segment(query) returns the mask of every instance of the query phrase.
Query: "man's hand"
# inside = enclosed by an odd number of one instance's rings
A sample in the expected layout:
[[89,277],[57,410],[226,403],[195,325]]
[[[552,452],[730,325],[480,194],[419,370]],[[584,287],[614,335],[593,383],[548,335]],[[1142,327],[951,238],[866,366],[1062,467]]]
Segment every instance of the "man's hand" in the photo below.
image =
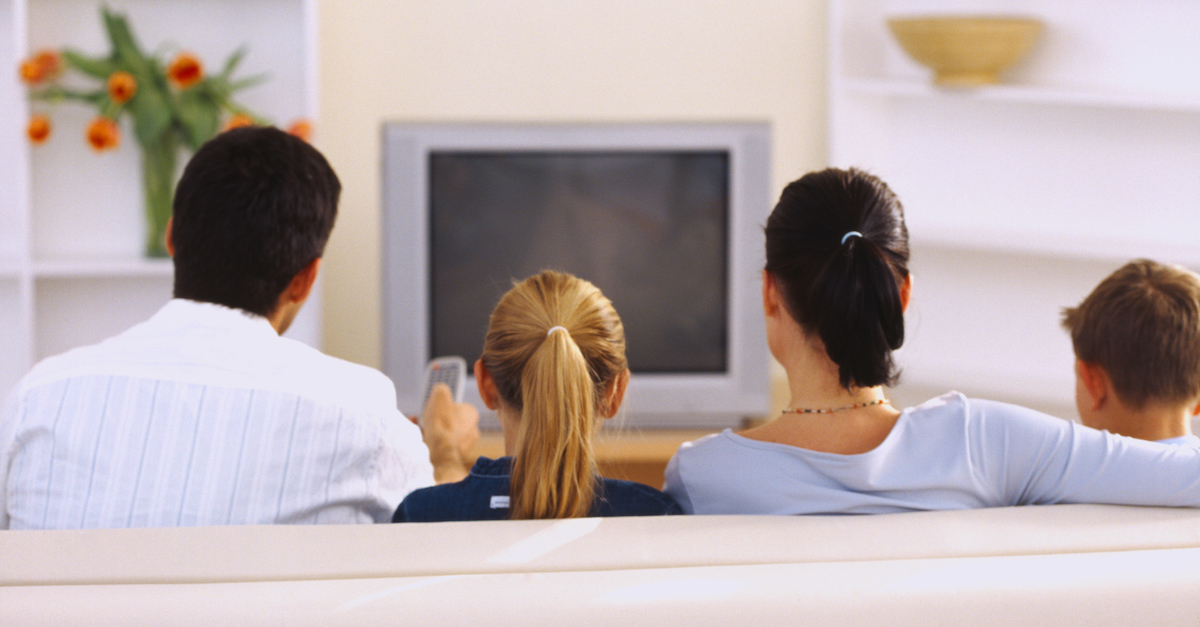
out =
[[422,414],[423,438],[430,451],[430,460],[433,466],[435,480],[438,484],[456,482],[466,478],[473,462],[471,452],[480,436],[478,427],[479,415],[477,410],[471,403],[454,403],[449,387],[442,382],[434,385]]

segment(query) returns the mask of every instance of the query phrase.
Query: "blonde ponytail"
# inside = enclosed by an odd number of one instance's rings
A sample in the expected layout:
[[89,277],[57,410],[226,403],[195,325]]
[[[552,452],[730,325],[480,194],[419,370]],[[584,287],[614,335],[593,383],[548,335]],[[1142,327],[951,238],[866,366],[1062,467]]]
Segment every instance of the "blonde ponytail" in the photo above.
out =
[[582,517],[588,514],[595,496],[595,465],[590,436],[595,427],[594,389],[582,352],[567,333],[551,333],[532,356],[525,369],[521,387],[524,404],[518,438],[520,449],[515,457],[512,470],[512,484],[521,487],[512,491],[510,510],[512,518],[559,518]]
[[501,300],[492,315],[482,359],[506,405],[519,413],[519,427],[511,477],[510,517],[514,519],[587,517],[595,500],[598,480],[592,443],[605,393],[626,370],[623,327],[610,302],[590,283],[567,274],[545,271],[515,285]]

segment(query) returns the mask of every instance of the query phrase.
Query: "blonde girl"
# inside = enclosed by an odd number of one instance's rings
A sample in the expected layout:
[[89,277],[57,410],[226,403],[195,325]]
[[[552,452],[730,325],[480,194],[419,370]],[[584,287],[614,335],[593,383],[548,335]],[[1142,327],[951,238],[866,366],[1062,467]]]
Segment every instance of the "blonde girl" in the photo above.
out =
[[482,355],[473,368],[484,405],[497,412],[504,435],[506,456],[496,460],[479,458],[464,481],[415,491],[402,502],[392,519],[396,522],[491,519],[519,519],[672,514],[681,512],[675,501],[656,489],[632,482],[599,477],[592,442],[601,421],[617,414],[629,380],[623,325],[610,301],[591,283],[562,272],[544,271],[517,283],[500,301],[491,315]]

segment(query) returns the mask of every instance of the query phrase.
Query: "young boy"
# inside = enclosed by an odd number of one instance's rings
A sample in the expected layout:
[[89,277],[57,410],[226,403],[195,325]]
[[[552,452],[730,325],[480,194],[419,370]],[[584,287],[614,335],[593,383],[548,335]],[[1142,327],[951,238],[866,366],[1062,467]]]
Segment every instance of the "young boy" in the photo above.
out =
[[1081,422],[1087,426],[1145,440],[1200,446],[1200,439],[1191,434],[1190,421],[1200,410],[1200,276],[1178,266],[1168,266],[1147,260],[1136,260],[1125,265],[1100,283],[1078,307],[1064,309],[1063,326],[1070,332],[1076,357],[1076,402]]

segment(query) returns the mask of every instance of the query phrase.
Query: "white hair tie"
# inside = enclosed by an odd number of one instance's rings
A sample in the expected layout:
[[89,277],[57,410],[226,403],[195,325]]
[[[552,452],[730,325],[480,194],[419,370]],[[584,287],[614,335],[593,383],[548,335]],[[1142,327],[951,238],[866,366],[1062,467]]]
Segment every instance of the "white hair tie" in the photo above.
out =
[[559,326],[552,326],[547,332],[547,336],[551,335],[551,334],[557,330],[561,330],[567,332],[568,336],[570,335],[569,331],[565,327]]
[[853,236],[862,237],[861,233],[857,231],[850,231],[845,233],[841,240],[841,244],[844,245],[849,238]]

